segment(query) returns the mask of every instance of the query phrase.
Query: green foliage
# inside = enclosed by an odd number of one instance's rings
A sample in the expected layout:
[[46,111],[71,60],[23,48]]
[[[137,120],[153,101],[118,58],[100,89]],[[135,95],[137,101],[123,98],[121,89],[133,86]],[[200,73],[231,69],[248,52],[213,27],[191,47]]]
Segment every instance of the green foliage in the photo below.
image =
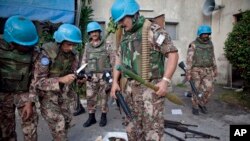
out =
[[82,0],[82,2],[84,6],[88,4],[92,3],[92,0]]
[[219,98],[221,98],[219,99],[225,102],[233,105],[242,107],[247,108],[250,110],[250,95],[244,92],[239,92],[241,93],[237,92],[239,93],[232,91],[229,91],[222,93]]
[[54,41],[53,36],[54,33],[62,23],[59,23],[55,24],[48,21],[44,22],[42,22],[40,23],[42,30],[42,34],[40,36],[39,44],[42,45],[42,44],[47,42]]
[[108,33],[115,33],[118,27],[118,24],[114,22],[114,21],[110,16],[110,19],[108,20],[110,20],[108,24],[108,28],[106,29]]
[[82,35],[83,39],[81,40],[83,40],[83,44],[85,44],[88,40],[88,36],[86,31],[87,27],[87,25],[91,20],[92,22],[93,11],[94,11],[91,6],[85,6],[87,5],[83,6],[81,10],[80,25],[80,29],[82,33],[83,37]]
[[242,19],[234,25],[233,30],[231,33],[229,33],[228,37],[225,42],[225,46],[224,51],[225,49],[225,54],[227,58],[230,62],[235,67],[241,72],[241,76],[242,76],[246,83],[246,85],[250,84],[250,63],[249,59],[250,51],[250,12],[249,10],[242,13]]
[[187,87],[186,84],[182,83],[179,83],[175,86],[182,88],[186,88]]
[[114,20],[110,17],[108,25],[108,28],[106,30],[107,33],[103,39],[104,40],[106,40],[111,33],[115,33],[118,28],[118,24],[114,22]]

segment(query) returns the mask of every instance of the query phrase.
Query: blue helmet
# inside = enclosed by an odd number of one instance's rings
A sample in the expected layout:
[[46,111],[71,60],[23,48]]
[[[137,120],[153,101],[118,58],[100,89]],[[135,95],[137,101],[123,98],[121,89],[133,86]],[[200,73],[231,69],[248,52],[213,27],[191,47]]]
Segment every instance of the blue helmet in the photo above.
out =
[[88,22],[87,29],[87,33],[89,33],[93,31],[98,30],[102,31],[102,29],[100,25],[101,24],[99,24],[96,22],[90,22],[89,24]]
[[211,27],[207,25],[202,25],[200,26],[199,27],[197,33],[198,36],[200,36],[200,35],[205,33],[210,34],[211,34]]
[[128,15],[133,15],[137,12],[139,11],[139,4],[134,0],[116,0],[112,6],[111,9],[111,13],[112,17],[116,23],[117,22],[121,20],[121,19]]
[[57,29],[59,30],[55,31],[53,38],[54,38],[56,42],[61,43],[65,40],[68,41],[75,43],[82,43],[82,37],[80,29],[74,25],[70,24],[63,24]]
[[24,17],[20,16],[13,16],[9,18],[8,19],[5,24],[4,29],[3,38],[6,42],[10,43],[12,42],[21,45],[25,47],[33,47],[38,41],[38,34],[35,25],[28,19]]

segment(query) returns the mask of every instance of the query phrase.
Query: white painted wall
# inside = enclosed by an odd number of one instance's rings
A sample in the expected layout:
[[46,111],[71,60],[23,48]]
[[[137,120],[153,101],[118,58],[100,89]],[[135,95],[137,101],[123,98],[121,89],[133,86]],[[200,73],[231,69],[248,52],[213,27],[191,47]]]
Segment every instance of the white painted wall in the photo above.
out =
[[[250,9],[250,0],[216,0],[216,4],[223,4],[226,6],[221,10],[213,12],[212,16],[203,16],[202,12],[202,8],[205,0],[138,0],[139,5],[140,3],[141,14],[146,17],[151,18],[161,14],[165,14],[165,20],[169,22],[177,22],[178,24],[177,30],[178,40],[173,41],[176,47],[178,48],[180,57],[179,61],[185,61],[186,59],[187,48],[190,42],[196,38],[197,29],[199,25],[203,24],[207,24],[211,25],[212,29],[212,40],[216,49],[215,54],[217,62],[219,74],[217,78],[217,83],[227,84],[228,78],[228,63],[224,56],[224,52],[223,48],[225,39],[227,38],[227,34],[232,30],[233,22],[233,14],[237,14],[239,9],[243,10]],[[92,4],[91,4],[94,10],[94,20],[101,21],[106,21],[107,24],[110,16],[110,8],[114,1],[115,0],[93,0]],[[178,67],[173,78],[173,83],[176,84],[181,83],[183,78],[179,75],[184,72]],[[109,38],[110,41],[115,42],[114,36]]]

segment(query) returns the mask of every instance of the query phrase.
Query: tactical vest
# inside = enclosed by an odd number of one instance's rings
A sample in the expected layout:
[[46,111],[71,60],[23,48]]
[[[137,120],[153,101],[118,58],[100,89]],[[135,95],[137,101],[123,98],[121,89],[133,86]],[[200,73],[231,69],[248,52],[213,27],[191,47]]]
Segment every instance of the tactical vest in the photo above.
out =
[[193,57],[193,62],[192,66],[195,67],[212,67],[214,65],[213,62],[213,50],[214,52],[213,47],[213,45],[211,41],[207,42],[209,43],[205,43],[201,41],[199,40],[201,39],[197,39],[193,42],[195,46],[194,56]]
[[1,40],[0,41],[0,79],[0,92],[27,92],[29,88],[30,78],[31,74],[32,58],[32,54],[31,52],[25,53],[20,52],[16,50],[11,50],[9,46],[5,41]]
[[101,44],[95,47],[92,46],[88,43],[86,46],[87,61],[88,65],[87,66],[86,71],[96,73],[102,73],[107,70],[111,70],[111,66],[110,59],[108,52],[105,45],[104,41],[100,43]]
[[[121,53],[122,65],[124,66],[128,69],[132,70],[133,72],[141,77],[142,77],[142,64],[144,64],[144,62],[142,62],[142,30],[144,27],[145,26],[141,26],[136,32],[132,33],[125,33],[122,40],[121,45],[121,49],[122,55]],[[155,79],[162,78],[164,72],[164,68],[165,56],[161,53],[160,52],[155,50],[151,47],[150,46],[149,53],[149,70],[148,74],[149,80]],[[143,37],[147,39],[149,38],[147,37]],[[124,76],[127,77],[129,76]]]
[[60,49],[59,45],[55,43],[48,43],[44,45],[43,45],[42,49],[46,52],[49,58],[51,63],[50,62],[49,73],[49,77],[60,77],[66,75],[70,73],[72,73],[72,63],[75,61],[76,53],[70,52],[72,53],[65,53],[62,51]]

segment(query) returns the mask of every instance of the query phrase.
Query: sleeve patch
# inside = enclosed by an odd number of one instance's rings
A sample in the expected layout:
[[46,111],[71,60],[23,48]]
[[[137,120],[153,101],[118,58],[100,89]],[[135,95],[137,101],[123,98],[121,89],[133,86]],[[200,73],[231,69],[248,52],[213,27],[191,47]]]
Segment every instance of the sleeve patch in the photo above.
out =
[[44,66],[48,66],[50,62],[48,58],[46,57],[42,57],[40,62],[42,62],[40,63]]
[[157,39],[156,42],[158,45],[159,46],[161,46],[165,39],[165,35],[161,34],[160,34]]

